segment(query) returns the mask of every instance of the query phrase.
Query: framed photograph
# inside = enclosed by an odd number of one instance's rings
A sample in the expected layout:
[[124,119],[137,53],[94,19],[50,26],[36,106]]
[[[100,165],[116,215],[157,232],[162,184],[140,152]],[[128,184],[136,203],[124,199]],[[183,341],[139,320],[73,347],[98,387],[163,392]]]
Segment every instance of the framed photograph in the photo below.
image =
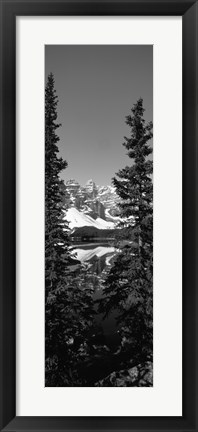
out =
[[197,431],[196,403],[197,399],[197,272],[197,171],[197,1],[132,1],[124,2],[14,1],[1,0],[2,45],[1,50],[1,88],[2,100],[1,123],[1,268],[1,374],[0,425],[2,431],[86,430]]

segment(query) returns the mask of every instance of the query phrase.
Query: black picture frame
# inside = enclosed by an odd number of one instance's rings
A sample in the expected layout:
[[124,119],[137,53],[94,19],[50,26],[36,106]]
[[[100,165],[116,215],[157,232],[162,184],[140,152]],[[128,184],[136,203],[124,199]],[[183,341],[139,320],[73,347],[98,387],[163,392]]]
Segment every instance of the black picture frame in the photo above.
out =
[[[0,430],[7,431],[76,431],[89,430],[106,431],[110,430],[151,431],[198,431],[198,425],[196,409],[198,405],[197,394],[198,387],[197,376],[197,355],[198,345],[196,337],[198,327],[197,322],[198,311],[197,300],[197,259],[198,241],[196,220],[198,207],[197,188],[197,165],[198,111],[197,107],[198,89],[197,82],[198,60],[197,50],[198,36],[198,5],[196,0],[152,0],[103,1],[27,0],[23,1],[13,0],[1,0],[1,83],[1,153],[0,184],[0,315],[1,322],[0,343]],[[16,111],[16,95],[15,70],[16,50],[15,46],[16,16],[33,16],[92,15],[131,15],[146,16],[151,15],[182,16],[183,22],[183,417],[41,417],[16,417],[16,372],[15,368],[16,350],[15,319],[16,295],[16,195],[15,187],[16,171],[15,119]]]

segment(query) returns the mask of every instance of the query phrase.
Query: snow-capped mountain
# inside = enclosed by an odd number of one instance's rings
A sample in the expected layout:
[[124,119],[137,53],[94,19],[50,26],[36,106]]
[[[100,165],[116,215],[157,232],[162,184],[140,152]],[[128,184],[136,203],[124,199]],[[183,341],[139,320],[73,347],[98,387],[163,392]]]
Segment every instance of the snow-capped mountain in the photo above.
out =
[[115,187],[109,185],[107,186],[98,186],[98,192],[97,197],[104,206],[106,210],[108,209],[113,216],[113,212],[114,214],[114,215],[118,213],[118,204],[120,199],[116,193]]
[[103,219],[99,218],[94,219],[90,216],[87,214],[80,211],[74,207],[72,207],[67,210],[66,214],[66,218],[69,223],[70,230],[79,227],[89,226],[94,227],[98,229],[113,229],[114,227],[114,223],[112,222],[108,222]]
[[85,186],[81,186],[76,180],[72,179],[66,182],[66,206],[68,209],[66,213],[66,219],[68,220],[70,229],[74,230],[75,228],[86,227],[93,227],[100,230],[109,229],[114,229],[117,221],[119,220],[118,211],[118,205],[119,199],[115,191],[115,188],[111,186],[97,186],[93,180],[88,180]]

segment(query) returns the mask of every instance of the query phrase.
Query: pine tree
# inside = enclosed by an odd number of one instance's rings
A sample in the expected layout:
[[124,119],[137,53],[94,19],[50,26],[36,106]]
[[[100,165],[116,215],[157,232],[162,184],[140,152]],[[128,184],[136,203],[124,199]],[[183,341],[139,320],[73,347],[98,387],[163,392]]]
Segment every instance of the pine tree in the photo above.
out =
[[64,212],[63,201],[64,197],[63,186],[63,182],[59,176],[60,172],[67,167],[67,162],[58,156],[59,149],[57,144],[59,140],[56,130],[61,126],[57,122],[57,110],[58,98],[54,86],[54,79],[53,74],[49,74],[45,91],[45,298],[46,302],[45,315],[45,319],[46,361],[50,362],[52,367],[53,353],[57,353],[56,341],[60,332],[60,316],[58,296],[63,286],[65,286],[66,272],[69,254],[68,251],[68,227],[64,219]]
[[93,302],[89,290],[85,291],[83,285],[83,278],[79,276],[70,275],[70,269],[71,259],[69,249],[69,244],[68,225],[65,219],[65,209],[66,195],[65,186],[59,175],[67,166],[67,162],[58,156],[59,151],[58,146],[59,138],[56,131],[60,126],[57,122],[57,106],[58,100],[54,86],[54,79],[53,74],[49,74],[46,86],[45,95],[45,349],[46,371],[46,386],[55,386],[80,385],[81,383],[77,371],[77,366],[80,359],[86,357],[87,353],[85,338],[89,328],[92,323],[92,306]]
[[152,161],[148,158],[152,151],[152,147],[148,144],[152,136],[152,123],[145,124],[144,116],[143,100],[140,98],[131,110],[131,114],[126,117],[126,123],[130,128],[130,138],[124,137],[124,145],[127,150],[127,154],[133,163],[120,170],[113,179],[117,194],[120,198],[121,233],[118,244],[119,252],[117,257],[107,277],[105,284],[104,295],[99,309],[107,315],[113,308],[117,311],[120,328],[120,333],[122,337],[122,346],[125,350],[129,350],[131,356],[147,357],[152,351],[152,303],[153,273],[153,200],[152,169]]
[[60,157],[58,155],[59,150],[57,145],[59,138],[56,133],[57,128],[61,125],[56,122],[57,118],[57,106],[58,100],[54,86],[54,78],[51,73],[48,77],[45,94],[45,261],[46,269],[45,271],[46,291],[50,290],[51,292],[56,289],[65,277],[65,269],[68,259],[68,246],[69,242],[68,237],[68,227],[64,218],[64,208],[63,203],[64,197],[63,182],[59,176],[60,172],[67,167],[67,162]]

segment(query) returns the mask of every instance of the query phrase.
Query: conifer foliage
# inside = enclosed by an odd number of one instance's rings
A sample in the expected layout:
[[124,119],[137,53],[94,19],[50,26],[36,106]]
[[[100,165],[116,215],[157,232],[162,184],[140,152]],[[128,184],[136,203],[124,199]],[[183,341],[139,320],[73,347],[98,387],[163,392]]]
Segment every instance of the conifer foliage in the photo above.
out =
[[49,366],[45,369],[52,371],[54,367],[54,363],[57,363],[58,355],[61,347],[59,343],[59,337],[63,337],[63,329],[61,326],[61,313],[62,309],[60,301],[61,290],[66,285],[66,272],[68,257],[69,259],[67,225],[64,220],[63,205],[64,194],[63,189],[63,183],[59,176],[60,172],[67,167],[67,162],[58,156],[59,149],[57,145],[59,138],[55,131],[61,126],[57,122],[57,108],[58,100],[54,86],[54,79],[53,74],[49,74],[45,91],[45,306],[45,349],[46,365]]
[[59,286],[65,278],[65,269],[68,257],[68,232],[66,222],[63,220],[64,216],[64,208],[63,203],[64,197],[63,182],[59,177],[60,172],[67,167],[67,162],[60,157],[58,155],[59,150],[57,145],[59,138],[56,132],[60,125],[56,122],[57,118],[57,106],[58,100],[54,86],[54,78],[52,73],[48,77],[45,94],[45,252],[46,274],[45,272],[46,289],[51,291]]
[[58,145],[59,138],[55,131],[61,126],[57,122],[57,106],[58,100],[54,86],[54,79],[53,74],[49,74],[46,86],[45,97],[45,357],[46,365],[45,370],[46,386],[56,386],[81,385],[81,380],[78,375],[77,368],[78,363],[86,357],[87,353],[87,346],[85,340],[85,336],[92,322],[92,302],[93,304],[89,288],[85,292],[82,278],[77,275],[74,281],[74,274],[70,275],[70,266],[72,258],[69,251],[69,235],[68,224],[65,219],[65,186],[59,175],[67,166],[67,162],[62,159],[58,154],[59,152]]
[[152,162],[148,156],[153,152],[149,142],[152,137],[152,123],[145,124],[144,115],[143,100],[140,98],[131,110],[131,114],[126,117],[126,123],[130,128],[130,138],[124,137],[124,143],[123,144],[132,163],[119,171],[113,181],[117,193],[121,199],[120,206],[120,210],[122,233],[118,243],[119,252],[112,267],[106,278],[104,294],[99,308],[107,315],[114,308],[117,312],[117,317],[120,327],[120,333],[122,337],[121,349],[128,350],[133,359],[137,355],[140,359],[147,358],[152,354],[152,301],[153,279],[153,203]]

